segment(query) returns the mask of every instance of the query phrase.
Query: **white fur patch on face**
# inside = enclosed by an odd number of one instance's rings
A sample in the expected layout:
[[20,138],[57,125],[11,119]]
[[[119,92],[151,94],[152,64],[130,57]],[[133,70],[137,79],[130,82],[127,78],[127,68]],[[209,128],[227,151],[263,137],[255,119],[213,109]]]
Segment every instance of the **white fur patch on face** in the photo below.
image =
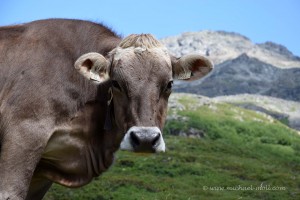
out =
[[158,127],[143,127],[133,126],[127,131],[121,143],[120,148],[122,150],[134,151],[135,150],[133,145],[132,138],[132,133],[137,133],[137,132],[141,133],[142,136],[141,139],[146,138],[150,135],[157,134],[159,134],[160,135],[158,140],[155,143],[153,147],[153,150],[156,152],[165,152],[165,143],[160,130]]

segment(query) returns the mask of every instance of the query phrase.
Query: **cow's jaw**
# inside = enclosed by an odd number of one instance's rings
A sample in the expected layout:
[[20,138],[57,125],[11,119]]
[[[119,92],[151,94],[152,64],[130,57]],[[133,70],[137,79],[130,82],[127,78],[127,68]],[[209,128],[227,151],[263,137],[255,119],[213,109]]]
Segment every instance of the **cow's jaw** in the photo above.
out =
[[121,150],[125,150],[139,152],[164,152],[165,150],[165,143],[161,132],[159,128],[157,127],[146,127],[132,126],[126,133],[121,143],[120,148]]

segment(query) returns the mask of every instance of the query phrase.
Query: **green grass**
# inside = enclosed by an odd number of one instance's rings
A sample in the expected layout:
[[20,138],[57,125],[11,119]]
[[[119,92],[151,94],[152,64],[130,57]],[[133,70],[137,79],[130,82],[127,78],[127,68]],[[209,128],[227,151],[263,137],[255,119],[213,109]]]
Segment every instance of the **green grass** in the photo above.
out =
[[[188,121],[182,122],[178,121],[170,121],[165,125],[164,136],[168,148],[166,153],[143,155],[120,151],[116,155],[116,162],[108,171],[88,185],[79,189],[68,189],[58,185],[53,186],[44,199],[49,200],[63,199],[82,200],[88,199],[95,200],[113,199],[122,200],[143,200],[165,200],[188,199],[194,200],[203,199],[279,199],[300,199],[300,138],[298,134],[277,121],[271,123],[265,116],[227,104],[215,104],[213,108],[209,105],[177,112],[180,116],[188,117]],[[170,135],[171,129],[187,130],[191,127],[202,130],[205,136],[201,139],[195,139]],[[194,104],[196,100],[186,98],[181,101],[188,109],[190,102]],[[242,121],[235,118],[238,114]]]

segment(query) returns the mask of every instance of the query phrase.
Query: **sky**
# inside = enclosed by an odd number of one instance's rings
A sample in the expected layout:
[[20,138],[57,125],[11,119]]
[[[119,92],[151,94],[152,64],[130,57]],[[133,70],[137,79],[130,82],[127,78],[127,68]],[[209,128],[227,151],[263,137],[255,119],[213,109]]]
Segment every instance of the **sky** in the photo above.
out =
[[105,24],[119,34],[125,36],[134,33],[151,33],[159,39],[169,36],[177,35],[185,32],[207,30],[220,30],[239,33],[247,37],[255,43],[262,43],[267,41],[271,41],[283,45],[296,55],[300,57],[300,0],[150,0],[146,1],[140,0],[0,0],[0,26],[11,25],[29,22],[34,20],[50,18],[61,18],[82,19]]

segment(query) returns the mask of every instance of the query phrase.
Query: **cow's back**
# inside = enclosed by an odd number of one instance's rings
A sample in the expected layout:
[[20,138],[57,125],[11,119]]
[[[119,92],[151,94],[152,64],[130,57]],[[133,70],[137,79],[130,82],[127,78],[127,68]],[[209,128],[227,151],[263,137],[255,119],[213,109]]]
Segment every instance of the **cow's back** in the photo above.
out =
[[53,20],[43,20],[16,26],[0,28],[0,114],[6,116],[13,114],[14,119],[22,120],[35,117],[43,117],[52,114],[57,116],[56,121],[62,120],[68,116],[71,112],[75,112],[78,105],[95,95],[96,88],[89,84],[75,71],[73,65],[76,59],[81,55],[88,52],[98,52],[105,55],[118,44],[120,39],[112,32],[101,25],[89,22],[77,20],[51,19]]

